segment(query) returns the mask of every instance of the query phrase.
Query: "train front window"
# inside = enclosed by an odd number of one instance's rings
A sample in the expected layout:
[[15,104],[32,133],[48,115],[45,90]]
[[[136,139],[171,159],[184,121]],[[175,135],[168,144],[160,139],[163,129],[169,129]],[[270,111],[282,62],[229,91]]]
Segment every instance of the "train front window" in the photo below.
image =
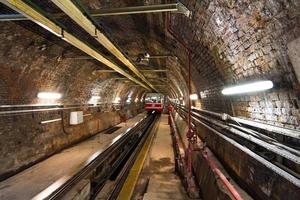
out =
[[145,98],[145,102],[148,103],[161,103],[161,97],[159,96],[148,96]]

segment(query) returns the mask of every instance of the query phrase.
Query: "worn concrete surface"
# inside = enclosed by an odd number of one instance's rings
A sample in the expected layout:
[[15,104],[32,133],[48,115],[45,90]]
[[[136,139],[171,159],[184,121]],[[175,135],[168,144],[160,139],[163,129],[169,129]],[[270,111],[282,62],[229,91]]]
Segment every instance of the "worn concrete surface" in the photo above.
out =
[[149,152],[147,160],[144,165],[144,168],[142,172],[139,180],[137,186],[134,196],[135,199],[140,195],[145,192],[144,199],[187,199],[184,189],[179,178],[175,173],[175,165],[170,128],[168,124],[168,115],[162,114],[160,119],[159,124],[153,143]]
[[30,199],[39,193],[59,179],[64,176],[66,176],[79,169],[84,163],[87,159],[107,145],[111,143],[111,141],[119,135],[123,133],[126,129],[144,117],[147,113],[142,113],[124,123],[118,124],[121,128],[111,134],[105,134],[101,133],[73,147],[67,149],[55,155],[12,177],[0,183],[0,199],[7,200],[23,200]]

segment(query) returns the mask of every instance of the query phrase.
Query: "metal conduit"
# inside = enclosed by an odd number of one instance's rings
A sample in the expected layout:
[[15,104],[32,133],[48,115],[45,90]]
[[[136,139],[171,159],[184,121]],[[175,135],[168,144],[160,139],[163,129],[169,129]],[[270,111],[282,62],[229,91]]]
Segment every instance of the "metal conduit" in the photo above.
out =
[[72,19],[92,36],[103,46],[109,51],[124,64],[150,87],[155,90],[155,89],[152,85],[126,57],[123,54],[104,34],[104,33],[95,26],[81,11],[71,0],[63,0],[65,1],[57,0],[50,0]]
[[[43,108],[27,109],[9,110],[0,111],[0,116],[6,115],[17,114],[24,114],[28,113],[43,112],[55,111],[70,110],[74,109],[91,108],[100,108],[104,105],[116,106],[120,106],[123,104],[119,103],[109,103],[111,104],[94,105],[76,106],[64,107],[60,107],[64,105],[62,105],[58,107],[57,106],[49,108]],[[136,105],[140,103],[134,103]],[[10,106],[13,108],[14,108],[14,106]],[[23,107],[27,107],[29,106],[25,106]],[[20,107],[22,106],[17,106]]]
[[[139,6],[131,7],[117,8],[113,8],[103,9],[91,11],[91,16],[96,17],[106,16],[121,15],[137,14],[148,13],[168,12],[172,12],[180,14],[183,14],[188,17],[191,17],[191,13],[183,4],[179,3],[174,3],[172,4],[153,5]],[[28,20],[28,18],[21,14],[1,14],[0,17],[0,21],[15,21]],[[62,13],[52,15],[55,17],[62,17],[65,15]]]
[[[150,90],[150,88],[126,72],[114,63],[109,60],[106,58],[101,54],[90,47],[85,43],[63,29],[34,9],[21,0],[0,0],[0,2],[15,10],[16,11],[21,13],[26,16],[34,22],[40,26],[51,32],[71,44],[97,60],[111,68],[132,81],[136,83],[149,90]],[[107,41],[109,45],[109,43],[111,42]]]
[[[292,137],[298,139],[300,138],[300,131],[286,128],[279,127],[271,125],[258,122],[251,120],[244,119],[236,117],[233,117],[225,113],[219,113],[211,111],[201,109],[194,107],[193,106],[192,110],[197,111],[201,113],[210,115],[215,117],[221,120],[226,121],[237,122],[244,125],[256,128],[262,129],[266,131],[274,132],[285,136]],[[180,108],[184,108],[186,107],[177,104],[177,106],[182,107]]]

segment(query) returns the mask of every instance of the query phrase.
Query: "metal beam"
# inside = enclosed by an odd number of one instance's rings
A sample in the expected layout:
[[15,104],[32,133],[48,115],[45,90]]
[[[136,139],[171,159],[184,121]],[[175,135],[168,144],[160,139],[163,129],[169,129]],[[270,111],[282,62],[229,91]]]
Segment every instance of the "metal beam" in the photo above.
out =
[[[167,72],[170,70],[138,70],[141,72],[154,73]],[[97,70],[94,72],[99,73],[114,73],[117,71],[111,70]]]
[[22,21],[29,20],[28,18],[21,14],[0,14],[0,21]]
[[154,85],[159,87],[160,86],[167,86],[167,84],[154,84]]
[[[162,70],[138,70],[141,72],[154,73],[167,72],[170,70],[166,70],[160,69]],[[95,70],[96,73],[114,73],[117,71],[111,70],[102,69],[100,70]]]
[[72,57],[63,56],[62,58],[65,59],[82,60],[94,60],[95,58],[88,56],[78,56],[74,57],[76,56]]
[[132,81],[148,89],[150,89],[150,88],[129,74],[114,63],[112,62],[101,54],[90,47],[85,43],[66,31],[59,26],[28,5],[21,0],[0,0],[0,2],[8,6],[16,11],[21,13],[42,27],[71,44],[102,63],[126,77]]
[[170,55],[151,55],[148,57],[147,58],[151,59],[151,58],[155,59],[162,58],[177,57],[178,56]]
[[50,0],[71,18],[80,26],[85,30],[93,37],[103,46],[109,51],[125,65],[138,77],[145,82],[148,86],[154,90],[156,89],[151,85],[151,84],[143,75],[125,56],[105,35],[102,31],[97,28],[89,18],[85,16],[77,6],[70,0],[63,0],[65,1],[57,0]]
[[139,6],[120,8],[113,8],[103,9],[97,12],[92,12],[94,16],[98,17],[99,16],[118,15],[138,14],[149,13],[168,12],[172,12],[176,13],[183,14],[188,17],[191,17],[191,11],[190,11],[181,3],[175,3],[171,4],[167,4],[153,5]]
[[113,78],[111,79],[120,80],[127,80],[127,78],[117,77],[118,78]]
[[114,73],[117,71],[111,70],[96,70],[93,72],[100,73]]
[[170,70],[164,69],[153,70],[155,69],[151,70],[140,70],[141,72],[145,72],[149,73],[147,72],[152,73],[158,73],[163,72],[167,72]]
[[[139,14],[148,13],[170,12],[181,14],[183,14],[188,17],[191,17],[192,13],[181,3],[174,3],[172,4],[151,5],[141,6],[130,7],[118,8],[112,8],[96,10],[92,10],[90,14],[94,17],[121,15]],[[0,21],[12,21],[27,20],[29,19],[20,14],[3,14],[1,15],[0,16]],[[65,15],[61,13],[56,13],[58,14],[54,14],[54,17],[58,17],[57,18],[65,16]]]
[[178,57],[174,55],[147,55],[149,56],[142,55],[138,55],[140,56],[136,56],[141,58],[141,60],[154,59],[158,59],[169,58],[173,58],[178,59]]
[[155,82],[168,82],[169,79],[167,78],[148,78],[152,83],[152,81]]

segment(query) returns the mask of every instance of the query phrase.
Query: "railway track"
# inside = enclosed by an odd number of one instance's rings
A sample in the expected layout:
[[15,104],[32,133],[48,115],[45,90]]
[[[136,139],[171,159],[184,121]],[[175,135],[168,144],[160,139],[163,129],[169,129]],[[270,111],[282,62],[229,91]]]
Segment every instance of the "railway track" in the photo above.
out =
[[138,154],[142,148],[148,136],[152,130],[157,128],[158,122],[157,124],[158,115],[155,115],[153,120],[145,130],[141,132],[141,134],[139,138],[132,147],[130,151],[128,153],[126,157],[124,157],[123,161],[119,166],[119,168],[116,168],[111,175],[111,178],[113,175],[113,181],[112,185],[110,182],[109,187],[112,188],[108,191],[104,192],[101,190],[106,186],[104,185],[101,187],[96,191],[95,192],[91,198],[91,199],[95,199],[100,192],[104,193],[104,195],[102,194],[103,199],[111,200],[116,199],[128,175],[130,170],[134,163]]
[[[243,186],[249,189],[250,193],[262,199],[272,196],[273,192],[284,197],[284,192],[291,192],[292,188],[277,189],[276,192],[270,190],[276,187],[280,187],[280,184],[288,183],[293,186],[292,197],[300,193],[300,150],[294,146],[300,142],[299,131],[280,128],[276,129],[271,126],[255,126],[258,122],[254,125],[247,120],[231,117],[225,114],[214,113],[209,111],[205,111],[193,108],[192,113],[193,124],[197,130],[198,135],[203,140],[213,149],[225,166],[239,181]],[[242,163],[229,157],[235,155],[241,159],[243,158],[243,154],[238,155],[237,151],[242,152],[254,159],[255,163],[252,169],[246,163]],[[184,107],[180,105],[173,105],[176,110],[182,118],[186,119],[188,110]],[[262,187],[257,189],[253,189],[255,183],[259,185],[258,182],[264,182],[264,184],[273,184],[267,189]],[[264,181],[257,181],[253,179],[260,179],[256,177],[254,171],[265,179]],[[229,146],[228,151],[232,151],[232,155],[228,154],[225,146]],[[271,178],[272,174],[276,174],[276,180]],[[261,164],[265,168],[258,169]],[[246,180],[253,175],[252,180]],[[247,171],[252,170],[251,175]],[[243,170],[248,174],[243,174]],[[262,171],[267,168],[267,171]]]
[[117,137],[108,145],[91,156],[83,166],[77,171],[72,174],[68,174],[58,180],[53,184],[37,195],[32,199],[62,199],[74,187],[83,179],[89,178],[91,182],[91,192],[90,199],[94,199],[102,190],[109,181],[113,179],[113,186],[111,190],[107,191],[107,199],[111,199],[116,196],[131,165],[135,158],[136,154],[143,143],[148,133],[154,125],[158,116],[154,113],[151,113],[140,121],[136,123],[134,127],[128,129],[122,134]]

